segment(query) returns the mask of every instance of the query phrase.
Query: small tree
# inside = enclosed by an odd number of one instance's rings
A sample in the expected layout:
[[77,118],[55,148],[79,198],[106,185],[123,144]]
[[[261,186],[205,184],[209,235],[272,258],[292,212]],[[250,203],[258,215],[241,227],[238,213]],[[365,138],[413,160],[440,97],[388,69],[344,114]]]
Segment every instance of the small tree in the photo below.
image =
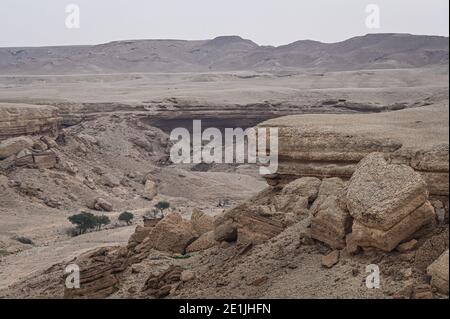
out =
[[79,232],[79,234],[83,234],[84,233],[89,229],[95,228],[96,227],[98,222],[96,216],[91,213],[85,212],[81,212],[83,213],[73,215],[69,217],[68,216],[68,220],[78,228]]
[[165,201],[161,201],[157,203],[154,207],[159,210],[162,214],[164,214],[164,210],[168,209],[170,207],[170,203]]
[[134,215],[132,213],[128,212],[124,212],[120,214],[118,218],[119,221],[122,221],[126,222],[127,225],[130,225],[132,220],[134,217]]
[[102,215],[100,216],[96,216],[97,228],[99,231],[103,225],[107,225],[110,224],[110,219],[106,215]]

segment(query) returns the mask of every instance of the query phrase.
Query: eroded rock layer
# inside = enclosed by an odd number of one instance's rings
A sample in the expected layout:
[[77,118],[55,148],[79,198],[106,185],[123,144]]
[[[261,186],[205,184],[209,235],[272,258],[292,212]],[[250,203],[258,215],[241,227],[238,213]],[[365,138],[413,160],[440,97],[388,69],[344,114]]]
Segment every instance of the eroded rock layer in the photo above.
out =
[[41,105],[18,104],[8,103],[0,103],[0,141],[12,137],[40,133],[57,132],[62,122],[62,118],[59,116],[57,108],[51,106]]
[[278,118],[261,124],[262,127],[279,127],[279,167],[277,173],[266,177],[271,185],[283,184],[300,177],[313,176],[321,178],[334,177],[349,179],[355,170],[359,161],[372,152],[384,153],[389,162],[408,165],[421,174],[426,182],[431,195],[448,196],[449,192],[448,180],[449,176],[448,111],[448,105],[438,105],[378,114],[314,115],[302,115]]

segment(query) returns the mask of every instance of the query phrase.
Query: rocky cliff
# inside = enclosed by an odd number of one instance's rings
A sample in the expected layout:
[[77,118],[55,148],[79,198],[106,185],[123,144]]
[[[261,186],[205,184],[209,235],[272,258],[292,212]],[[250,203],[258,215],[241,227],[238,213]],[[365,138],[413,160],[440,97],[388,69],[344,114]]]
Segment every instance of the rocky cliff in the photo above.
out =
[[330,177],[350,178],[360,160],[370,153],[375,152],[382,152],[391,163],[406,164],[410,166],[420,173],[427,183],[431,195],[448,196],[449,192],[448,183],[449,173],[449,141],[448,104],[423,107],[377,114],[303,115],[284,117],[267,121],[259,126],[266,127],[279,127],[279,168],[277,173],[266,177],[269,183],[273,185],[286,183],[299,177],[312,176],[321,178]]
[[52,132],[56,134],[63,119],[58,115],[58,109],[52,106],[9,103],[0,103],[0,140],[23,135]]

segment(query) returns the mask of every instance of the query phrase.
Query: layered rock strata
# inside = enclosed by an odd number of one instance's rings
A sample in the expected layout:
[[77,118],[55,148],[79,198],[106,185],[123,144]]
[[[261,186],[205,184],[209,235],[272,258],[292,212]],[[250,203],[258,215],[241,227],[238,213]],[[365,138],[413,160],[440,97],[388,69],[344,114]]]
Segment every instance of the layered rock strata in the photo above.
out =
[[56,107],[43,105],[16,104],[12,103],[0,103],[0,141],[12,137],[35,134],[48,133],[50,132],[55,133],[59,130],[62,120]]
[[426,182],[431,195],[448,196],[449,192],[448,180],[449,176],[449,158],[448,105],[439,105],[375,114],[339,114],[303,115],[283,117],[262,123],[260,127],[279,127],[279,167],[277,173],[265,177],[271,185],[284,184],[300,177],[311,176],[322,178],[333,177],[339,177],[343,179],[350,179],[359,161],[372,152],[380,152],[386,155],[387,159],[393,163],[409,165],[422,175]]

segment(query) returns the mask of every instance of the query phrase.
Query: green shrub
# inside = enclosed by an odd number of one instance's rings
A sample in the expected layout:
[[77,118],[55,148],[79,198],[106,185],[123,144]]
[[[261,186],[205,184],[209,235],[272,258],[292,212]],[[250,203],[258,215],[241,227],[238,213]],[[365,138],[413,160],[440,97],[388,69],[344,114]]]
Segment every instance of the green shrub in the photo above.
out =
[[157,209],[162,213],[164,213],[164,210],[168,209],[169,207],[170,209],[170,203],[165,201],[161,201],[157,203],[154,207]]
[[100,216],[96,216],[97,229],[100,230],[103,225],[107,225],[110,224],[110,219],[106,215],[102,215]]
[[68,218],[69,221],[76,226],[79,232],[79,234],[84,234],[87,230],[95,228],[98,224],[98,220],[96,216],[91,213],[85,212],[81,212],[83,213],[73,215],[69,217]]
[[134,215],[132,213],[128,212],[124,212],[120,214],[118,218],[119,221],[123,221],[126,222],[127,225],[130,225],[132,220],[133,218],[134,220]]

